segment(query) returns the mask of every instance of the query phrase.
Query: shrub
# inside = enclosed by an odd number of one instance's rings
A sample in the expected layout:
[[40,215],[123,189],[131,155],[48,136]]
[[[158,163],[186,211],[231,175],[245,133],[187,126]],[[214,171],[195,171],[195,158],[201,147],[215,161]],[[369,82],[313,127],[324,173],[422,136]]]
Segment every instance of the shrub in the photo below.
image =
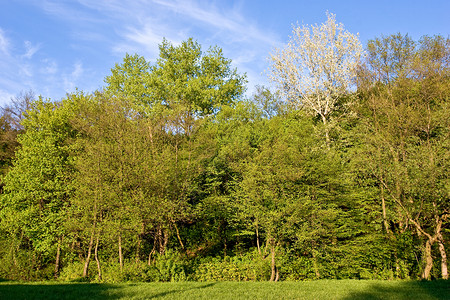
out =
[[271,270],[269,260],[263,259],[259,253],[255,251],[242,255],[230,257],[229,256],[222,258],[218,257],[212,258],[205,258],[201,259],[196,267],[193,279],[200,281],[261,281],[269,279]]

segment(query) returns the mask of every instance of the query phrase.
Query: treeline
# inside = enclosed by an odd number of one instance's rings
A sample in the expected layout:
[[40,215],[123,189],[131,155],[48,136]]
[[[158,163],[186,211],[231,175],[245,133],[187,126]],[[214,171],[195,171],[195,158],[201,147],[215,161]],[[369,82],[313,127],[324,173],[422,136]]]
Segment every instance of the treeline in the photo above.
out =
[[160,58],[152,65],[139,55],[127,55],[106,78],[104,89],[90,94],[78,90],[60,101],[36,99],[30,94],[24,94],[3,110],[1,133],[2,192],[0,200],[0,278],[19,280],[40,280],[44,279],[117,281],[238,280],[303,280],[323,278],[398,279],[413,278],[448,278],[446,251],[449,246],[449,152],[450,40],[439,36],[423,38],[417,42],[399,34],[368,41],[366,58],[358,61],[355,88],[338,95],[324,115],[305,108],[307,98],[299,97],[296,105],[282,93],[259,87],[251,100],[244,97],[246,78],[235,70],[216,46],[203,53],[199,44],[190,39],[175,47],[165,40],[160,46]]

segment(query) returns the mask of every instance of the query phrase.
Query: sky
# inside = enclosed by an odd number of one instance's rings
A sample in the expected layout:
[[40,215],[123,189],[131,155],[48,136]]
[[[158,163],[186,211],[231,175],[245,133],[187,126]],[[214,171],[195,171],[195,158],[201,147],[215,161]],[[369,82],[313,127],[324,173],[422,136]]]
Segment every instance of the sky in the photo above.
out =
[[0,0],[0,106],[7,105],[13,97],[30,90],[35,94],[54,100],[59,100],[77,88],[86,92],[92,92],[105,86],[104,80],[116,63],[121,63],[126,53],[143,55],[152,64],[158,57],[158,46],[164,38],[176,45],[191,37],[198,41],[204,50],[216,45],[223,49],[224,56],[232,60],[232,64],[241,74],[246,73],[248,81],[247,95],[251,95],[256,84],[270,86],[267,76],[269,65],[268,57],[276,48],[282,48],[289,40],[293,25],[305,25],[325,23],[327,11],[336,15],[337,22],[344,24],[346,30],[358,35],[363,46],[371,39],[396,33],[409,34],[415,41],[424,35],[442,35],[446,37],[450,34],[450,0],[379,0],[375,1],[357,0],[302,0],[294,1],[238,0],[207,1],[200,0]]

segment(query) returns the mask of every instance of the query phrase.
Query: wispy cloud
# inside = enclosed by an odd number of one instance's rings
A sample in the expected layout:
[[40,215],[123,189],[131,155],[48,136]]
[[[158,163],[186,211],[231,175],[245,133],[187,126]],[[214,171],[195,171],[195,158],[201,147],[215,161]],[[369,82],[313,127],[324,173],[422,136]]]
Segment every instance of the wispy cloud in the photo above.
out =
[[81,62],[77,62],[73,65],[73,69],[72,72],[66,75],[64,75],[64,88],[66,92],[70,92],[74,90],[77,86],[77,83],[79,79],[80,79],[84,72],[83,66]]
[[176,45],[191,36],[204,45],[218,45],[224,50],[225,56],[232,59],[234,65],[241,72],[246,72],[249,80],[249,92],[257,84],[268,84],[263,72],[266,67],[266,58],[271,50],[281,45],[281,39],[277,34],[258,25],[256,21],[246,16],[239,6],[230,6],[229,3],[191,0],[182,0],[168,1],[164,0],[136,1],[127,8],[122,7],[121,1],[105,1],[90,2],[91,9],[95,5],[99,5],[105,11],[114,16],[118,16],[120,12],[126,11],[125,15],[133,14],[135,18],[130,18],[125,22],[126,26],[115,29],[121,40],[113,48],[114,53],[120,54],[137,52],[151,60],[157,59],[159,45],[164,37]]
[[6,36],[2,28],[0,28],[0,53],[1,51],[4,55],[8,55],[9,53],[9,41]]
[[[143,52],[154,57],[159,45],[164,37],[176,44],[192,36],[198,40],[205,41],[224,47],[230,46],[239,49],[253,49],[257,51],[271,48],[278,43],[279,38],[276,34],[265,28],[260,27],[257,23],[242,12],[239,6],[231,6],[226,2],[216,2],[196,0],[177,0],[173,1],[161,0],[140,0],[134,1],[112,0],[100,0],[94,1],[78,0],[79,7],[74,7],[55,0],[46,0],[45,9],[47,13],[52,14],[71,22],[78,28],[87,24],[108,24],[109,31],[114,33],[115,37],[111,44],[111,50],[115,53],[121,55],[125,52]],[[78,37],[97,38],[101,36],[93,31],[81,33],[79,29],[76,33]]]
[[15,96],[9,92],[5,90],[0,89],[0,106],[2,106],[9,101]]
[[[132,1],[114,0],[81,0],[71,1],[49,0],[37,0],[32,2],[35,8],[64,29],[56,32],[63,35],[59,38],[66,41],[61,54],[56,54],[49,49],[53,46],[46,40],[11,40],[0,27],[0,65],[3,75],[0,81],[4,81],[0,89],[9,84],[11,89],[33,89],[37,88],[36,92],[57,99],[77,87],[84,88],[100,88],[104,77],[115,62],[119,62],[125,53],[138,53],[153,63],[159,52],[158,46],[164,38],[177,45],[191,36],[206,48],[210,45],[219,45],[224,51],[224,55],[233,60],[233,66],[238,68],[239,72],[247,72],[250,87],[261,82],[263,65],[268,54],[273,47],[278,45],[280,38],[274,33],[263,27],[245,13],[240,5],[227,1],[185,0],[136,0]],[[104,69],[100,70],[99,65]]]
[[82,9],[73,2],[53,0],[44,0],[42,1],[37,1],[36,5],[40,6],[44,12],[49,15],[62,20],[65,22],[73,22],[78,23],[81,27],[85,24],[90,24],[101,23],[102,19],[97,17],[96,15],[91,12]]
[[54,60],[46,58],[41,61],[42,64],[40,72],[45,75],[53,75],[57,73],[58,71],[58,64]]
[[71,77],[76,80],[80,78],[84,71],[81,62],[78,62],[74,64],[74,69],[72,73],[71,72]]
[[23,56],[24,58],[31,59],[35,53],[39,50],[41,46],[39,45],[34,45],[29,41],[25,41],[24,43],[26,51],[24,55]]
[[237,39],[242,41],[249,40],[258,41],[263,43],[272,44],[275,38],[274,35],[257,27],[241,14],[238,10],[234,9],[224,11],[220,11],[214,4],[202,3],[202,5],[195,1],[182,1],[178,0],[174,1],[154,0],[153,2],[165,7],[175,13],[187,17],[188,19],[197,21],[203,23],[208,26],[209,30],[216,30],[225,31],[229,33]]

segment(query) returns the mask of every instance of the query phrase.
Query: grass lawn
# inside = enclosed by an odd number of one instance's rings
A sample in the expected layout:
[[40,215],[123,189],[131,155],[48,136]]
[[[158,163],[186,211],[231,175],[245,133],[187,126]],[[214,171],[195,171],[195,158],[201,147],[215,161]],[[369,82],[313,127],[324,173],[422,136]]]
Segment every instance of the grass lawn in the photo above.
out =
[[82,283],[41,282],[37,283],[0,282],[0,300],[13,299],[185,299],[318,299],[430,299],[450,299],[450,281],[383,281],[361,280],[317,280],[319,281],[295,282],[213,282],[147,283],[102,284]]

